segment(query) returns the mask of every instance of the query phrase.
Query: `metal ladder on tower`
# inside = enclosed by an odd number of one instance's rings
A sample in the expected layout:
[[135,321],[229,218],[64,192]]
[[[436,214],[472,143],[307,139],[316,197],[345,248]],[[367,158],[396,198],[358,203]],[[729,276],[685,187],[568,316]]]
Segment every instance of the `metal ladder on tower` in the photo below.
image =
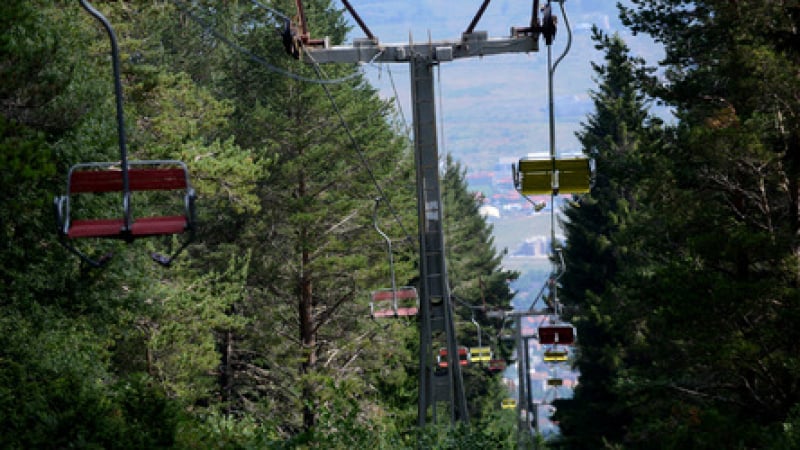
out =
[[[458,360],[458,351],[445,262],[442,208],[439,175],[439,158],[437,146],[433,68],[437,63],[434,54],[411,54],[411,65],[414,135],[415,139],[419,230],[420,239],[421,283],[422,298],[428,299],[421,304],[420,359],[420,385],[419,422],[423,426],[430,408],[433,422],[437,422],[437,403],[442,402],[450,403],[451,420],[466,420],[467,408],[461,369]],[[435,350],[443,339],[447,350],[447,371],[438,370],[432,360]]]

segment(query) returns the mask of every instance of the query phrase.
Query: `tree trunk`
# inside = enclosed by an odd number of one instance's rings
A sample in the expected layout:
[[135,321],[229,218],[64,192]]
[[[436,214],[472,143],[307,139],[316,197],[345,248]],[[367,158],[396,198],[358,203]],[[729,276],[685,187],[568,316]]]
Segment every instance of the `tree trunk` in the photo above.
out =
[[227,413],[231,413],[232,408],[230,403],[232,399],[233,381],[233,334],[229,329],[223,333],[223,341],[221,345],[222,354],[221,359],[220,377],[221,399],[225,406]]
[[[791,132],[787,139],[786,148],[786,154],[789,189],[791,214],[791,230],[794,237],[793,246],[793,252],[800,259],[800,180],[797,178],[800,177],[800,135],[796,132]],[[792,288],[800,286],[800,273],[797,273],[794,280]]]
[[[304,360],[301,364],[300,371],[300,377],[303,383],[302,392],[303,427],[305,431],[312,429],[316,421],[316,415],[314,386],[308,376],[314,370],[317,361],[316,346],[316,338],[313,321],[314,308],[312,287],[313,283],[310,267],[311,256],[307,246],[309,235],[308,229],[303,226],[298,234],[301,263],[299,278],[299,320],[301,348],[304,353]],[[304,198],[306,191],[305,174],[301,171],[298,184],[298,190],[299,198]]]

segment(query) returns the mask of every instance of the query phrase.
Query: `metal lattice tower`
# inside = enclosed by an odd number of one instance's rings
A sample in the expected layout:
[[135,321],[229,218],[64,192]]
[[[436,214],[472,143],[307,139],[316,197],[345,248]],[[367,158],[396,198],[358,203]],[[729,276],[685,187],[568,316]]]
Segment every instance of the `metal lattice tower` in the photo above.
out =
[[[418,426],[425,426],[428,421],[438,422],[437,407],[443,403],[448,409],[451,422],[469,420],[458,350],[445,258],[440,185],[433,68],[439,64],[457,59],[511,53],[535,52],[539,50],[538,39],[542,31],[535,14],[538,9],[538,1],[534,1],[534,14],[530,27],[512,28],[510,37],[489,39],[486,33],[472,30],[489,1],[485,1],[481,9],[460,40],[402,44],[382,44],[362,25],[368,38],[357,40],[350,46],[328,46],[324,40],[299,39],[315,63],[404,63],[410,65],[418,211],[420,264],[420,316],[419,395]],[[434,352],[441,347],[447,348],[447,369],[437,368]],[[362,21],[354,15],[361,26]],[[355,12],[346,4],[351,13]]]

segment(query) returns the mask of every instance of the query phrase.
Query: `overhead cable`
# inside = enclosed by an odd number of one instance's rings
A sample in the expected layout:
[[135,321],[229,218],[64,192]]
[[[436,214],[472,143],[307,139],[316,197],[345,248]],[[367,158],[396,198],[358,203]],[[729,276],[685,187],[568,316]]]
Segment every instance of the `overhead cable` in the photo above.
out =
[[[321,79],[305,77],[276,66],[270,63],[262,57],[237,44],[217,31],[203,19],[191,12],[189,7],[180,0],[172,0],[178,8],[186,14],[189,18],[200,26],[205,31],[211,34],[217,39],[235,50],[247,56],[253,61],[261,65],[271,71],[298,81],[316,84],[339,84],[356,78],[362,75],[359,71],[345,77],[334,79]],[[281,14],[282,18],[287,17]]]
[[[320,83],[335,112],[353,147],[357,153],[365,169],[368,173],[375,187],[379,194],[386,202],[388,208],[399,225],[408,243],[413,245],[414,241],[406,229],[402,221],[378,182],[377,178],[367,160],[361,147],[354,137],[349,125],[345,119],[341,110],[336,102],[327,85],[329,83]],[[318,63],[314,62],[312,66],[322,80],[324,75]],[[307,51],[308,56],[313,59]]]

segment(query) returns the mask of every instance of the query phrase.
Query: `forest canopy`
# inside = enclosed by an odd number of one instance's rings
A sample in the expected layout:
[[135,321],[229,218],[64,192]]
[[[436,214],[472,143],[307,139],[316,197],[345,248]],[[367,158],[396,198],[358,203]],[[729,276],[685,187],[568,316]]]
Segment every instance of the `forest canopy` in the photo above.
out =
[[[388,287],[392,271],[401,287],[419,282],[413,151],[391,102],[382,99],[355,66],[327,65],[324,84],[313,64],[288,57],[282,38],[292,1],[248,2],[197,0],[96,2],[118,34],[128,153],[135,160],[183,160],[196,193],[196,238],[168,269],[153,263],[149,253],[181,245],[170,235],[124,242],[90,238],[79,243],[81,251],[97,257],[114,254],[101,269],[89,267],[60,245],[52,199],[65,193],[67,173],[75,163],[121,160],[110,47],[106,31],[73,0],[0,1],[0,254],[0,448],[514,448],[516,413],[498,408],[507,393],[498,376],[474,366],[463,371],[471,424],[416,429],[419,334],[415,320],[370,320],[370,291]],[[622,38],[594,28],[593,41],[604,57],[590,65],[598,85],[590,93],[595,106],[577,133],[585,155],[594,159],[596,171],[591,193],[571,199],[563,211],[565,270],[556,287],[565,316],[577,329],[575,367],[581,375],[573,398],[555,402],[561,436],[546,445],[557,448],[788,449],[800,447],[800,59],[800,8],[796,2],[632,0],[618,10],[630,32],[647,34],[665,49],[664,59],[652,67],[632,53]],[[513,296],[507,283],[519,275],[503,269],[487,223],[466,183],[466,168],[448,154],[441,166],[448,262],[461,335],[472,346],[475,317],[486,330],[501,325],[463,305],[508,306]],[[336,44],[349,34],[345,11],[325,0],[304,2],[309,23]],[[121,196],[108,195],[75,206],[73,213],[96,217],[121,207]],[[666,123],[650,111],[653,104],[672,110],[675,119]],[[392,267],[376,225],[394,241]],[[137,204],[137,214],[158,213],[159,203]]]
[[[281,37],[286,22],[279,11],[292,11],[294,2],[155,1],[96,2],[118,37],[128,159],[185,162],[196,197],[195,240],[166,268],[153,263],[149,253],[174,249],[181,241],[171,235],[125,241],[89,238],[71,242],[78,251],[105,265],[95,269],[59,245],[53,198],[65,194],[68,169],[79,163],[102,162],[113,168],[121,159],[109,35],[77,2],[12,0],[0,4],[0,167],[0,231],[0,292],[0,448],[411,448],[428,441],[431,447],[457,445],[462,439],[496,449],[509,446],[514,415],[498,408],[506,393],[498,377],[478,368],[465,375],[474,430],[433,427],[417,433],[418,331],[414,318],[379,322],[370,318],[370,291],[390,286],[390,272],[401,286],[415,283],[418,276],[413,154],[390,101],[382,100],[355,66],[329,64],[322,75],[312,65],[287,56]],[[445,169],[449,222],[460,243],[447,254],[458,273],[451,279],[464,303],[506,307],[512,297],[507,281],[517,275],[502,269],[491,239],[491,228],[481,217],[458,162],[448,158]],[[348,32],[343,12],[327,1],[304,2],[308,19],[319,33],[340,44]],[[124,209],[120,194],[72,195],[70,217],[106,217]],[[136,216],[161,215],[159,197],[135,192],[131,197]],[[394,240],[392,268],[378,227]],[[482,316],[486,330],[494,324]]]

